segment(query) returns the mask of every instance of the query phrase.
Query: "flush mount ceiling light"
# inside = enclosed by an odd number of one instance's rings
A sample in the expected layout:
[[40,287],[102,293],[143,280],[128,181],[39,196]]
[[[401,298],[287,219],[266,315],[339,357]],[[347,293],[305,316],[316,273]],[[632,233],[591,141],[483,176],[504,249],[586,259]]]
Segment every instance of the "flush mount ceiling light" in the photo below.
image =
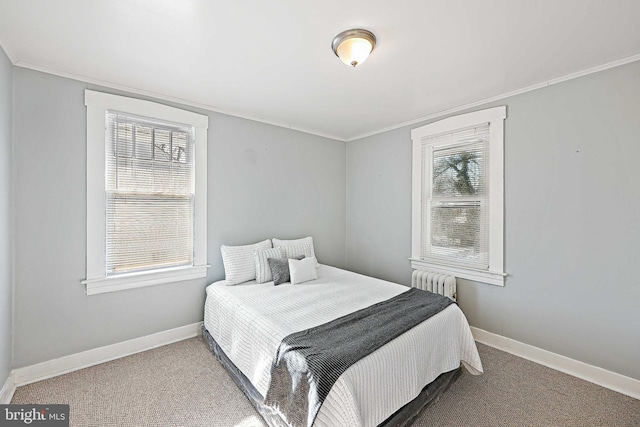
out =
[[362,29],[350,29],[342,32],[335,37],[332,42],[332,49],[336,55],[346,64],[350,66],[355,67],[365,61],[374,48],[376,43],[376,38],[374,34],[369,31]]

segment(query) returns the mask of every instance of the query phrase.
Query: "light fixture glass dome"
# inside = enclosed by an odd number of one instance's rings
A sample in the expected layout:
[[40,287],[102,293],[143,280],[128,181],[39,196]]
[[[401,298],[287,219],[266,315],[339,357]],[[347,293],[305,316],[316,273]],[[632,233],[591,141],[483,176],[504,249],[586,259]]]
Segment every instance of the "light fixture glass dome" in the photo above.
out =
[[342,62],[350,66],[355,67],[361,64],[367,59],[374,48],[376,43],[376,39],[374,34],[364,29],[353,29],[342,32],[333,39],[332,48],[335,54],[340,58]]

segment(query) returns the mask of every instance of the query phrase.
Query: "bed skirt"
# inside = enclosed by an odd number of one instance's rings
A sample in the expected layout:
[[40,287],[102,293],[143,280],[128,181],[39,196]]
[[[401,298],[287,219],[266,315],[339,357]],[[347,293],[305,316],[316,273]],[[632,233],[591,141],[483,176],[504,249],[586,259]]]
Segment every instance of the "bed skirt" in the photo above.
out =
[[[379,427],[395,427],[410,426],[422,410],[436,402],[439,398],[461,374],[463,367],[441,374],[431,383],[424,387],[419,395],[413,400],[405,405],[379,425]],[[274,409],[263,404],[263,397],[240,370],[234,365],[207,330],[203,323],[202,328],[202,335],[212,351],[229,374],[267,424],[271,427],[289,427],[286,423]]]

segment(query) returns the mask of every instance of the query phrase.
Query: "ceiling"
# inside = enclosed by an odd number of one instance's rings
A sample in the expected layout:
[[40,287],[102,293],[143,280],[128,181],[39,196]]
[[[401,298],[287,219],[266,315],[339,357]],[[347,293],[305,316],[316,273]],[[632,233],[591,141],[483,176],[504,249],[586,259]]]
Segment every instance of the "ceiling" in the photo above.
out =
[[[0,0],[0,42],[14,64],[61,75],[172,100],[342,140],[351,140],[362,136],[606,64],[640,59],[640,1],[636,0],[306,0],[90,0]],[[360,27],[374,32],[379,42],[368,61],[355,69],[343,65],[329,47],[334,36],[343,30]]]

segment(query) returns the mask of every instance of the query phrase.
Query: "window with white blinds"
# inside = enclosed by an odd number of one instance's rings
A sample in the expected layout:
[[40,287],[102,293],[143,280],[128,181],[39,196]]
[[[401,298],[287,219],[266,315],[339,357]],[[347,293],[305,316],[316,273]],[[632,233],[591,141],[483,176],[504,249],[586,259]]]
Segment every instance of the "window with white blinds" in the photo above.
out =
[[193,265],[194,176],[192,138],[193,128],[165,123],[112,111],[107,111],[106,176],[106,269],[107,275],[169,267]]
[[157,103],[85,90],[85,102],[87,109],[87,279],[83,282],[87,287],[87,294],[93,294],[206,277],[207,262],[206,227],[207,139],[208,117]]
[[424,187],[427,191],[423,200],[422,218],[424,231],[420,257],[441,259],[446,262],[459,263],[480,268],[488,268],[488,246],[489,196],[488,191],[489,179],[486,169],[489,165],[489,124],[485,123],[474,127],[427,138],[422,142],[423,165],[429,168],[422,174],[429,182]]
[[421,127],[413,130],[413,225],[412,264],[414,268],[435,269],[462,277],[497,284],[503,284],[503,163],[503,122],[506,112],[504,107],[454,117]]

